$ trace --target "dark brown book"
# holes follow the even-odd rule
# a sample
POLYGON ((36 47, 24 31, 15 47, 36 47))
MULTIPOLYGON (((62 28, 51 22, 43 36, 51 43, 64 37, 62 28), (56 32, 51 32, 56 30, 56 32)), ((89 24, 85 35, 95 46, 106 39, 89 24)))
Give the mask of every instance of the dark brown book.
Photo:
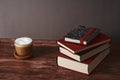
POLYGON ((65 55, 75 60, 80 61, 80 62, 85 60, 95 55, 100 52, 101 52, 107 48, 111 47, 110 46, 110 44, 108 43, 104 43, 106 44, 103 44, 99 46, 88 49, 80 52, 76 54, 72 53, 68 50, 62 47, 59 47, 59 49, 60 53, 65 55))

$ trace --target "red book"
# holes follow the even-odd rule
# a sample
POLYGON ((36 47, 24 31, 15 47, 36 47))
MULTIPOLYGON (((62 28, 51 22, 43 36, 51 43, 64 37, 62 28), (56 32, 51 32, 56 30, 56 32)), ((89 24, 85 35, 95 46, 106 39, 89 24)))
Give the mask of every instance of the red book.
POLYGON ((57 41, 57 44, 66 49, 73 53, 77 53, 84 50, 97 46, 111 41, 110 37, 102 33, 98 34, 98 36, 93 40, 92 40, 90 44, 86 45, 76 44, 64 41, 64 39, 61 39, 57 41))
POLYGON ((99 46, 88 49, 80 52, 76 54, 71 53, 71 52, 66 49, 62 47, 59 47, 59 49, 60 53, 65 55, 71 58, 80 62, 81 62, 97 54, 101 52, 107 48, 111 47, 110 46, 110 44, 108 43, 104 43, 106 44, 103 44, 99 46))
POLYGON ((109 53, 110 52, 109 48, 105 50, 100 53, 99 53, 96 55, 95 55, 88 59, 82 62, 77 62, 79 61, 73 60, 73 59, 69 57, 64 55, 65 54, 59 54, 57 61, 59 67, 60 66, 68 69, 82 73, 87 74, 89 75, 96 67, 109 53))

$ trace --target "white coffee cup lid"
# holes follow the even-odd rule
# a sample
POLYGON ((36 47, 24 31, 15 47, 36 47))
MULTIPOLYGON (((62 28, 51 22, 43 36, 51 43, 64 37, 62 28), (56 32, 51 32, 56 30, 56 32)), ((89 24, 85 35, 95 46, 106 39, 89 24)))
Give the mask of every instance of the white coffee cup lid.
POLYGON ((15 45, 23 46, 24 45, 28 45, 32 43, 32 39, 28 37, 20 37, 22 38, 17 38, 15 41, 15 45))

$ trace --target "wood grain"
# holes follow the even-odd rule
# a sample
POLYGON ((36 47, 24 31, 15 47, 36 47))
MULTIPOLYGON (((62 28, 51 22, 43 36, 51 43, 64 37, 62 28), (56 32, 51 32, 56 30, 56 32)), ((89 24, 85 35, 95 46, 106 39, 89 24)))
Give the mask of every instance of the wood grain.
POLYGON ((57 46, 56 41, 42 40, 34 40, 33 57, 27 60, 16 60, 13 55, 14 47, 13 43, 14 39, 0 39, 0 80, 116 80, 120 79, 120 57, 120 45, 112 45, 111 48, 111 52, 107 58, 94 70, 92 74, 88 76, 89 75, 80 74, 80 73, 65 69, 65 68, 58 67, 56 62, 57 58, 57 54, 59 53, 58 48, 58 44, 57 46))

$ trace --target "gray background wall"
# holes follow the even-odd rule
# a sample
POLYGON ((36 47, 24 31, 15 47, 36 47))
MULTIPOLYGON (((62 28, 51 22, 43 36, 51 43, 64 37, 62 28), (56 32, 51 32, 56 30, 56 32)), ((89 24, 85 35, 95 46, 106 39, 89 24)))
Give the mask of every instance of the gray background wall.
POLYGON ((119 42, 120 38, 120 0, 0 0, 0 37, 3 38, 15 38, 24 36, 28 36, 33 38, 42 39, 55 39, 55 40, 63 37, 67 32, 76 27, 80 24, 84 25, 93 26, 100 28, 105 33, 111 36, 114 42, 119 42))

